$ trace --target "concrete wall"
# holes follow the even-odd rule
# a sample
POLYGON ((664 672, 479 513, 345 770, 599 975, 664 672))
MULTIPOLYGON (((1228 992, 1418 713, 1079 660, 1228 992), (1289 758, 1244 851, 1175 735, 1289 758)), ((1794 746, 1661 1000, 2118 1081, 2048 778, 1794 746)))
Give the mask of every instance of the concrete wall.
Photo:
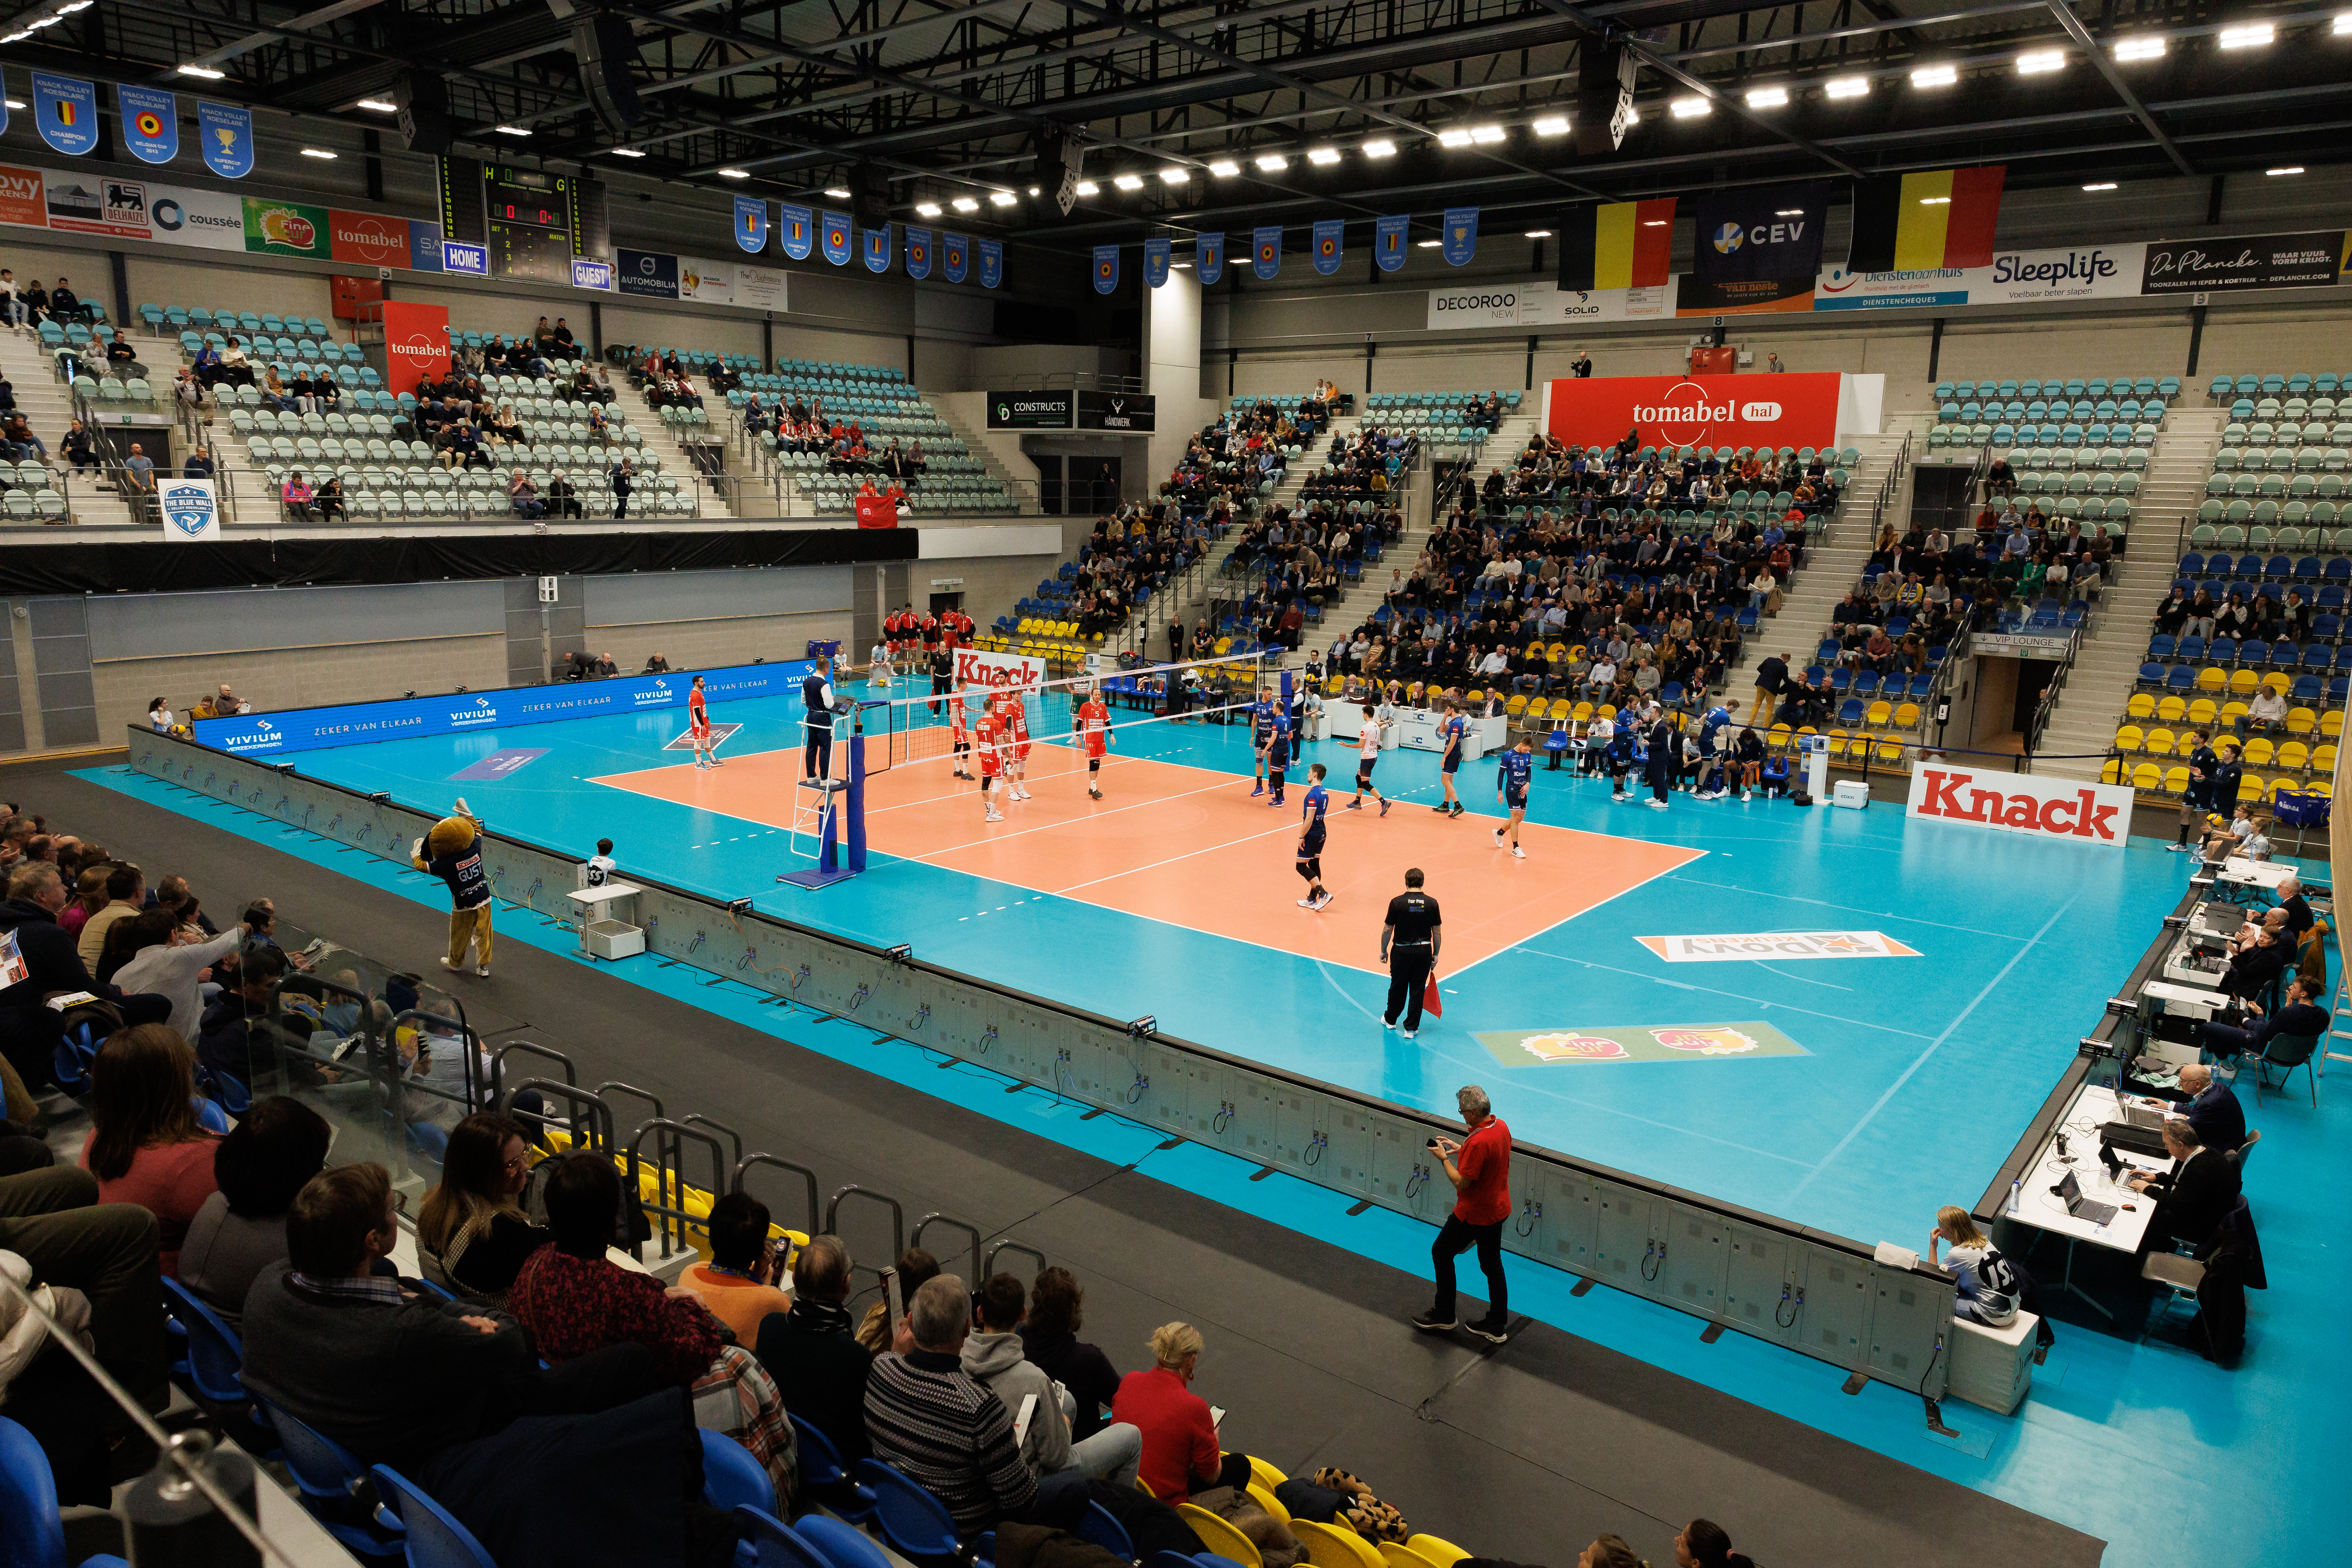
POLYGON ((1130 494, 1136 491, 1135 479, 1142 480, 1142 493, 1149 493, 1171 473, 1192 434, 1213 419, 1221 400, 1202 395, 1202 291, 1194 270, 1172 268, 1161 289, 1143 289, 1145 386, 1156 401, 1156 431, 1148 444, 1144 474, 1129 480, 1130 494))

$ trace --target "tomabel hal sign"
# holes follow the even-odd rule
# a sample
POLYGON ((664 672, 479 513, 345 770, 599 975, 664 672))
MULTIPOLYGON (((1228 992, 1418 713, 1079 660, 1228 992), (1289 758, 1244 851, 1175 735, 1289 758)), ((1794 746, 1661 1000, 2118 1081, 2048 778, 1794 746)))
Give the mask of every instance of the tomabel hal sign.
POLYGON ((1951 764, 1921 764, 1913 773, 1906 815, 2074 843, 2121 847, 2128 833, 2134 793, 2129 786, 2076 782, 1979 770, 1951 764))
MULTIPOLYGON (((695 671, 429 697, 194 721, 194 739, 205 745, 238 755, 277 755, 317 749, 675 708, 683 711, 695 671)), ((700 671, 709 702, 798 695, 802 681, 815 666, 806 660, 700 671)))

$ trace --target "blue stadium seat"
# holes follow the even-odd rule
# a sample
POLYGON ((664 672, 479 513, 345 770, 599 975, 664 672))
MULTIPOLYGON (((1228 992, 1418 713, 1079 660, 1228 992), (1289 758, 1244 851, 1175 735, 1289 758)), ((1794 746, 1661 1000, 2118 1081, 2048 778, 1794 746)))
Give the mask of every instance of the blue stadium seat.
POLYGON ((499 1568, 477 1539, 446 1510, 389 1466, 376 1465, 372 1471, 379 1491, 405 1529, 408 1568, 499 1568))

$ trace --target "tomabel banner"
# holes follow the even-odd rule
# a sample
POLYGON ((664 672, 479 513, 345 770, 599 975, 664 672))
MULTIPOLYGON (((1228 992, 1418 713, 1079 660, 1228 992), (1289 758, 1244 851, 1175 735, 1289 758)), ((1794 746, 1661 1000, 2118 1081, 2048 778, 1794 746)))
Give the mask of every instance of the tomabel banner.
POLYGON ((2053 839, 2112 847, 2122 847, 2129 830, 2134 792, 2128 785, 2090 784, 1974 769, 1956 764, 1927 765, 1924 762, 1914 770, 1906 814, 2053 839))
POLYGON ((1548 384, 1546 429, 1565 442, 1585 445, 1613 445, 1633 429, 1640 444, 1667 446, 1825 446, 1835 439, 1841 378, 1836 372, 1742 376, 1568 378, 1548 384))
POLYGON ((683 707, 695 673, 703 675, 707 698, 712 701, 799 694, 800 684, 815 665, 806 660, 499 690, 194 721, 194 737, 199 742, 237 755, 271 755, 408 737, 502 728, 595 716, 683 707))

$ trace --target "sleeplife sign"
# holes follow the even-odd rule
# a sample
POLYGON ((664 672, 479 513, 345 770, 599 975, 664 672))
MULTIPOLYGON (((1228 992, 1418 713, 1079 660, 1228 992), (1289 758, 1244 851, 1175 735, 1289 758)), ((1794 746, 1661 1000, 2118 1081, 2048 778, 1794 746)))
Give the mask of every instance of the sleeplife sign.
POLYGON ((2048 779, 1944 764, 1915 768, 1906 815, 2110 847, 2121 847, 2128 832, 2134 795, 2130 786, 2048 779))

